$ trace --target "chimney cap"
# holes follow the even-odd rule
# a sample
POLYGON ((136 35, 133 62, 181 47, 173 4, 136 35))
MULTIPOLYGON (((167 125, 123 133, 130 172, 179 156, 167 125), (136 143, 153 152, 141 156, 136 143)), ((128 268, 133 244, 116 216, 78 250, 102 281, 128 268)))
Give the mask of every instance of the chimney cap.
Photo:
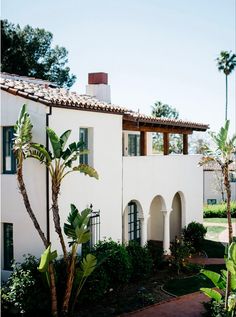
POLYGON ((107 85, 108 83, 108 74, 104 72, 97 72, 95 73, 89 73, 88 76, 88 84, 103 84, 107 85))

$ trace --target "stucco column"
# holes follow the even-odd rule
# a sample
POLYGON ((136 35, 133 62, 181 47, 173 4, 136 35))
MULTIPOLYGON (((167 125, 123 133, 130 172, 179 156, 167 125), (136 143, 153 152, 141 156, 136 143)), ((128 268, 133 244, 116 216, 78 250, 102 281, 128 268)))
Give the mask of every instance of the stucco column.
POLYGON ((164 231, 163 244, 164 254, 168 255, 169 253, 170 255, 170 212, 172 211, 162 210, 162 212, 164 216, 164 231))
POLYGON ((141 246, 144 246, 147 241, 147 219, 144 217, 145 218, 141 219, 141 246))

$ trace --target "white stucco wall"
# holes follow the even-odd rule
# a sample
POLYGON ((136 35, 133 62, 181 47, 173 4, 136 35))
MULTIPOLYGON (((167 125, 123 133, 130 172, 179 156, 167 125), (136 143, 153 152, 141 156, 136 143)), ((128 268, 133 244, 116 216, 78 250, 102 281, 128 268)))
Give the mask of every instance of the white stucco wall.
POLYGON ((58 108, 53 108, 50 118, 50 126, 59 134, 68 129, 73 130, 68 142, 79 141, 79 128, 84 127, 93 128, 92 143, 94 147, 89 149, 92 156, 93 166, 97 171, 99 175, 99 180, 94 179, 79 173, 75 173, 71 174, 64 179, 60 197, 61 219, 63 224, 70 210, 70 204, 73 203, 81 210, 87 207, 92 203, 94 210, 101 210, 101 239, 105 237, 111 237, 115 240, 121 240, 122 234, 121 228, 122 228, 122 155, 122 116, 117 115, 106 114, 95 112, 71 110, 58 108))
POLYGON ((200 156, 196 155, 171 155, 167 156, 155 155, 150 156, 140 157, 123 157, 123 210, 130 200, 137 200, 141 204, 145 218, 148 219, 151 204, 154 198, 159 195, 164 199, 167 211, 172 210, 172 202, 176 193, 179 192, 182 199, 182 207, 183 211, 182 218, 182 227, 183 227, 192 221, 202 222, 203 213, 202 210, 202 199, 203 191, 202 187, 203 181, 203 173, 202 168, 197 166, 200 156))
MULTIPOLYGON (((220 183, 220 179, 222 179, 221 172, 219 171, 204 171, 204 203, 207 203, 207 199, 216 199, 218 204, 222 202, 221 188, 220 183)), ((232 200, 236 200, 236 182, 232 182, 230 183, 231 187, 231 198, 232 200)), ((226 194, 225 197, 226 199, 226 194)))
MULTIPOLYGON (((2 167, 1 170, 1 222, 13 223, 14 259, 19 262, 24 254, 32 253, 30 254, 40 255, 43 249, 42 243, 35 230, 31 220, 26 212, 22 198, 17 187, 16 176, 15 174, 2 174, 2 167)), ((1 127, 6 126, 13 126, 17 120, 21 107, 25 102, 34 127, 33 140, 36 142, 45 143, 45 118, 46 108, 41 104, 16 96, 7 93, 3 91, 1 94, 1 127)), ((32 203, 32 207, 35 212, 44 231, 46 230, 46 185, 46 172, 43 166, 31 159, 28 159, 24 166, 24 177, 30 199, 32 203)))

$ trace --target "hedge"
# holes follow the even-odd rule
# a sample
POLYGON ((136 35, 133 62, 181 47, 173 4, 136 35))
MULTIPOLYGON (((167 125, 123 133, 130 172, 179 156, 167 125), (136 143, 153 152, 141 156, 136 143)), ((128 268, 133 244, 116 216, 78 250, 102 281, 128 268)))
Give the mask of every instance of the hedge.
MULTIPOLYGON (((227 217, 226 210, 226 203, 222 203, 222 204, 209 205, 205 205, 203 209, 204 213, 204 218, 225 218, 227 217)), ((231 204, 231 216, 234 218, 236 218, 236 201, 232 201, 231 204)))

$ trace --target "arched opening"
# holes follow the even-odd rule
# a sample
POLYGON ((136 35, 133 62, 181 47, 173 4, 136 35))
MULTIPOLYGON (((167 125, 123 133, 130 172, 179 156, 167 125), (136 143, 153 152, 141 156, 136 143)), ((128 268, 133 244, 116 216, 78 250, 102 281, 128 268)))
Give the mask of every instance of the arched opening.
POLYGON ((124 237, 123 240, 126 241, 136 241, 140 244, 142 243, 142 239, 143 221, 143 214, 142 209, 140 203, 134 200, 131 200, 126 207, 125 210, 123 218, 124 237))
POLYGON ((172 201, 172 211, 170 215, 170 241, 174 241, 175 239, 175 237, 179 237, 181 236, 182 226, 182 206, 181 197, 179 193, 176 193, 172 201))
POLYGON ((161 196, 157 195, 152 201, 150 208, 149 216, 148 221, 148 225, 147 236, 148 240, 152 240, 161 242, 161 244, 163 244, 164 230, 164 218, 163 213, 162 211, 166 209, 164 200, 161 196))

